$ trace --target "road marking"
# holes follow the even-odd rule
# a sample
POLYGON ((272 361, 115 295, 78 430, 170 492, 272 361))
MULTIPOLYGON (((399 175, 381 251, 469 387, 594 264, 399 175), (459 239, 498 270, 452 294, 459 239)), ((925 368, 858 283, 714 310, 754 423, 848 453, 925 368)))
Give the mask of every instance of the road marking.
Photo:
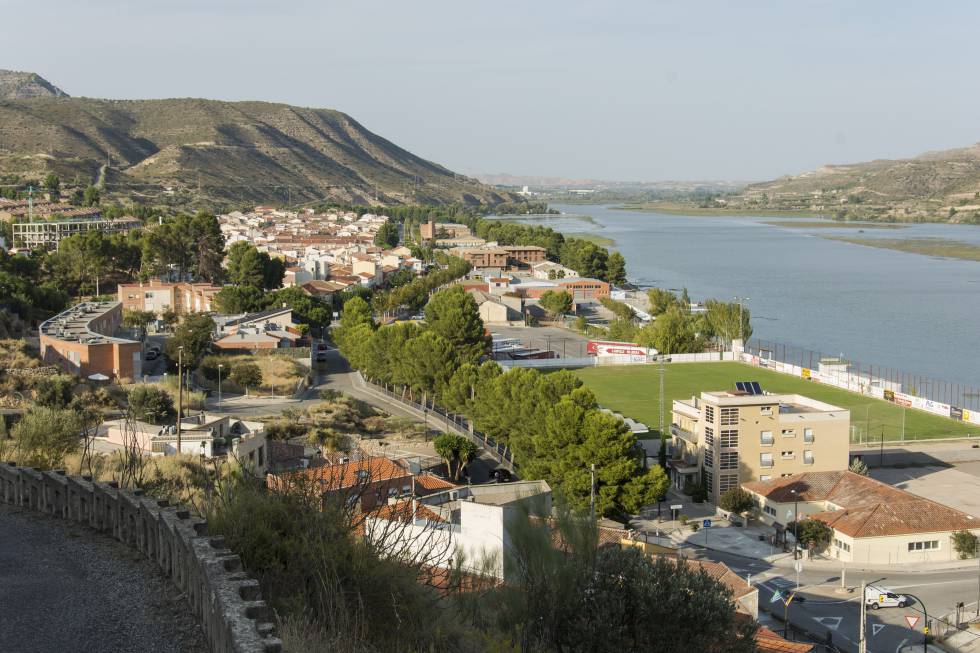
POLYGON ((901 653, 901 649, 907 644, 908 640, 909 639, 903 639, 901 643, 896 647, 895 652, 896 653, 901 653))
POLYGON ((886 625, 884 624, 872 624, 872 636, 877 636, 877 635, 880 631, 886 627, 886 625))
POLYGON ((822 625, 834 631, 838 630, 843 619, 843 617, 813 617, 813 619, 822 625))
POLYGON ((940 585, 971 583, 971 585, 974 581, 970 579, 959 579, 961 580, 944 581, 933 583, 925 583, 901 585, 889 586, 893 589, 903 589, 921 587, 928 587, 940 585))

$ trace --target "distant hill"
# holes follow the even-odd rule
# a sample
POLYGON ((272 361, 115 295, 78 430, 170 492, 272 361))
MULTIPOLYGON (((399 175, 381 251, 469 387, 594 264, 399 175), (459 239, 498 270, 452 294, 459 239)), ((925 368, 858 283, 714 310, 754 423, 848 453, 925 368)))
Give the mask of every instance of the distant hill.
POLYGON ((488 186, 419 157, 366 129, 347 114, 327 109, 315 109, 263 102, 229 102, 200 99, 138 100, 105 100, 48 96, 0 101, 0 172, 38 180, 53 169, 67 185, 97 183, 110 195, 174 204, 253 203, 298 204, 325 200, 362 203, 467 203, 513 201, 517 196, 488 186))
POLYGON ((910 159, 882 160, 846 165, 827 165, 814 171, 747 186, 742 193, 726 199, 729 207, 804 210, 830 213, 839 217, 880 219, 906 221, 925 220, 948 220, 958 222, 980 222, 980 143, 969 147, 928 153, 910 159))
POLYGON ((0 69, 0 99, 26 99, 40 97, 69 97, 63 91, 35 73, 14 71, 0 69))

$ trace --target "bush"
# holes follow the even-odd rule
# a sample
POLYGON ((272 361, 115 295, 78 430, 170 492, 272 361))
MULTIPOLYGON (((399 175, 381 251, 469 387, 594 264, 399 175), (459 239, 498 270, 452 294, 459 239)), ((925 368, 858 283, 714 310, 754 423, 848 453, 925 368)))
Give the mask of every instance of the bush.
POLYGON ((22 465, 44 469, 51 469, 62 465, 66 456, 79 448, 83 423, 82 417, 77 411, 45 407, 34 407, 12 428, 13 446, 17 462, 22 465))
POLYGON ((343 393, 337 390, 333 389, 326 388, 320 390, 318 394, 320 400, 325 401, 335 401, 343 397, 343 393))
POLYGON ((256 387, 261 385, 263 376, 260 367, 253 363, 242 363, 237 365, 233 368, 229 377, 232 382, 241 387, 247 389, 251 387, 256 387))
POLYGON ((805 518, 800 520, 798 524, 793 523, 787 524, 787 532, 794 533, 797 538, 799 546, 816 551, 822 551, 829 543, 833 533, 832 529, 825 523, 818 520, 805 518))
POLYGON ((751 494, 740 487, 736 487, 727 491, 720 496, 719 505, 722 509, 732 513, 741 514, 753 509, 754 503, 751 494))
POLYGON ((72 402, 75 381, 72 377, 65 375, 40 376, 33 382, 35 401, 38 405, 51 408, 66 408, 72 402))
POLYGON ((972 533, 964 530, 955 532, 952 537, 954 550, 958 553, 960 559, 967 559, 975 557, 977 553, 978 537, 972 533))
POLYGON ((176 414, 172 397, 166 389, 152 385, 140 384, 131 390, 128 396, 129 408, 134 418, 154 424, 163 424, 172 416, 176 414))

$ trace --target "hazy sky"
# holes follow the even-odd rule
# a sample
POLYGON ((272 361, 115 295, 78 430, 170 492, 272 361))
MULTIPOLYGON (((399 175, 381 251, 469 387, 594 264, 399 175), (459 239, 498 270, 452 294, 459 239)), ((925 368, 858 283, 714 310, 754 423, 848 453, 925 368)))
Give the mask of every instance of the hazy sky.
POLYGON ((231 100, 258 99, 343 110, 374 131, 416 153, 463 172, 497 172, 629 180, 767 178, 824 164, 903 156, 980 142, 980 87, 978 83, 980 2, 831 1, 711 2, 496 0, 489 2, 460 1, 200 0, 0 0, 0 15, 6 17, 0 67, 37 72, 72 95, 117 98, 205 97, 231 100))

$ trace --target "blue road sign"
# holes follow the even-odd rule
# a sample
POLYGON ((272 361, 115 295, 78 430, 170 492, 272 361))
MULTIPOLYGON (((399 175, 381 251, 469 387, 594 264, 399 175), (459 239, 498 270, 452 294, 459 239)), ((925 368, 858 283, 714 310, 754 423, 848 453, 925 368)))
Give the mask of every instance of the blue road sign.
POLYGON ((710 519, 704 519, 702 523, 703 528, 710 528, 712 525, 712 520, 710 519))

